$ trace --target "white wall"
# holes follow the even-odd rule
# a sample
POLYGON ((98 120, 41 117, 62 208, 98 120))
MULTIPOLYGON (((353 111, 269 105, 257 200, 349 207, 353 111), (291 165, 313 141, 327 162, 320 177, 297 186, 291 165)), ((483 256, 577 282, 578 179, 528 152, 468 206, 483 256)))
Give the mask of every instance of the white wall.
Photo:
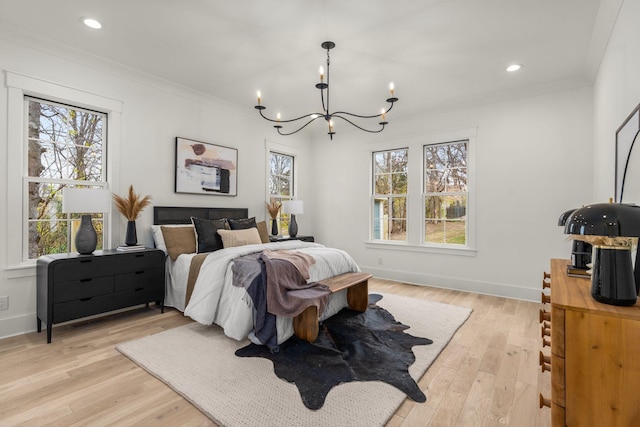
MULTIPOLYGON (((625 0, 623 4, 601 65, 594 87, 594 156, 593 160, 594 174, 594 201, 605 202, 614 195, 615 159, 615 132, 631 112, 640 102, 640 24, 640 1, 625 0)), ((640 179, 628 180, 625 186, 625 194, 623 202, 640 204, 640 179)), ((629 166, 631 172, 635 172, 636 177, 640 166, 640 158, 629 166)), ((634 155, 640 152, 639 147, 634 147, 634 155)))
MULTIPOLYGON (((73 52, 62 51, 60 47, 42 45, 37 50, 10 40, 0 32, 0 69, 122 101, 121 128, 118 146, 109 146, 109 170, 116 172, 109 177, 112 192, 124 195, 130 183, 141 194, 153 196, 153 205, 229 207, 248 207, 250 216, 266 219, 265 202, 266 183, 265 138, 293 148, 300 171, 309 170, 308 141, 304 136, 278 139, 272 128, 256 117, 251 98, 247 98, 247 106, 231 106, 224 102, 140 73, 73 52), (238 148, 238 197, 178 194, 174 193, 174 149, 176 136, 238 148), (43 52, 50 48, 55 54, 43 52)), ((21 144, 23 141, 7 141, 7 89, 3 81, 0 91, 0 160, 2 175, 0 193, 0 296, 9 296, 9 309, 0 311, 0 338, 36 329, 36 288, 35 267, 9 261, 21 242, 8 241, 8 218, 21 216, 21 206, 8 206, 8 194, 20 190, 7 187, 7 144, 21 144)), ((125 220, 113 208, 111 217, 112 223, 111 248, 123 243, 125 220)), ((148 207, 137 221, 138 239, 148 244, 152 242, 148 227, 152 222, 152 209, 148 207)), ((302 175, 296 185, 301 195, 310 193, 311 177, 302 175)), ((308 229, 314 215, 310 210, 299 222, 302 229, 308 229)))
MULTIPOLYGON (((569 258, 570 246, 557 223, 560 214, 592 199, 592 105, 591 88, 574 90, 423 117, 404 122, 394 121, 390 113, 391 125, 374 144, 369 136, 355 131, 348 134, 338 132, 332 143, 322 136, 313 142, 314 172, 322 181, 316 192, 316 237, 324 243, 345 249, 354 256, 362 269, 378 276, 408 282, 534 300, 539 300, 542 271, 548 271, 549 257, 569 258), (370 198, 370 173, 371 151, 385 145, 390 149, 402 147, 415 139, 433 142, 433 137, 473 126, 477 126, 476 153, 476 194, 477 252, 475 257, 367 247, 370 198)), ((419 178, 409 192, 415 194, 421 191, 419 178)), ((410 170, 410 185, 413 174, 420 175, 420 170, 410 170)))

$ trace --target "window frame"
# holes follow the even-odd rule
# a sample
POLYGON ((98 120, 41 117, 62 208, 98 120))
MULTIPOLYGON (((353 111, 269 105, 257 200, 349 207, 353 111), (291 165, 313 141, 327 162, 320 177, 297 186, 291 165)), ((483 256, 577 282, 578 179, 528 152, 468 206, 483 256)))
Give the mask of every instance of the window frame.
MULTIPOLYGON (((268 203, 273 195, 271 194, 269 185, 271 176, 270 160, 272 154, 286 156, 292 158, 291 189, 291 194, 288 198, 284 197, 279 197, 280 201, 297 199, 298 187, 298 181, 297 176, 300 153, 296 150, 286 146, 265 141, 265 159, 266 169, 265 192, 265 203, 268 203)), ((288 230, 288 215, 282 213, 282 209, 279 210, 277 221, 279 235, 284 235, 283 231, 288 230)), ((269 234, 271 235, 271 218, 265 207, 265 219, 267 222, 269 234)))
MULTIPOLYGON (((371 191, 370 222, 369 235, 370 241, 407 243, 409 237, 408 233, 409 211, 408 207, 409 197, 409 184, 408 180, 410 167, 409 166, 409 151, 408 147, 400 147, 396 148, 371 151, 371 164, 371 191), (391 153, 400 151, 406 151, 408 161, 407 166, 407 191, 404 193, 399 193, 381 194, 376 192, 376 181, 375 160, 376 154, 383 153, 391 153), (382 198, 386 198, 389 200, 405 198, 405 218, 400 218, 392 217, 388 221, 400 220, 404 220, 405 224, 405 239, 401 240, 397 240, 384 238, 375 238, 374 233, 375 229, 374 224, 376 221, 375 215, 376 205, 376 201, 382 198)), ((390 180, 392 184, 394 171, 389 170, 390 180)))
POLYGON ((469 176, 468 172, 469 166, 469 139, 461 139, 463 140, 449 141, 438 143, 423 144, 422 151, 422 214, 421 218, 422 222, 421 240, 421 244, 427 246, 449 248, 467 248, 469 237, 469 221, 465 221, 465 244, 431 242, 426 240, 426 199, 432 196, 436 196, 440 197, 465 195, 467 199, 465 206, 465 210, 469 211, 469 176), (463 192, 453 192, 449 191, 437 192, 427 192, 426 185, 427 178, 426 174, 427 168, 427 162, 426 153, 427 147, 434 146, 443 146, 456 144, 458 143, 466 143, 467 147, 466 159, 467 165, 467 190, 463 192))
POLYGON ((372 188, 373 170, 372 153, 376 151, 383 151, 399 146, 405 146, 409 148, 408 159, 408 199, 407 242, 372 240, 371 235, 373 216, 372 208, 368 209, 368 232, 369 240, 364 242, 366 248, 413 252, 431 253, 460 256, 473 256, 477 255, 476 242, 476 156, 478 126, 462 128, 405 137, 401 140, 381 140, 370 143, 362 149, 366 154, 370 182, 368 190, 370 197, 372 188), (422 191, 424 178, 423 165, 423 146, 457 140, 468 140, 467 164, 468 168, 468 217, 467 221, 468 233, 466 246, 452 245, 424 244, 424 202, 422 191))
MULTIPOLYGON (((29 118, 29 102, 35 102, 63 107, 92 114, 102 115, 104 120, 102 129, 101 168, 100 180, 96 181, 65 179, 67 178, 51 178, 30 176, 28 168, 29 137, 28 130, 28 119, 23 124, 24 161, 23 190, 23 203, 24 223, 22 241, 22 260, 27 262, 38 258, 29 258, 30 224, 39 221, 29 218, 30 199, 26 192, 30 183, 39 183, 65 185, 72 187, 80 186, 94 188, 108 189, 107 173, 108 139, 108 115, 103 112, 76 106, 34 97, 29 95, 24 95, 24 118, 29 118)), ((102 236, 98 236, 98 242, 102 241, 103 248, 109 233, 109 224, 107 215, 103 213, 101 218, 92 217, 92 221, 102 222, 102 236)), ((66 223, 67 230, 71 230, 73 221, 79 222, 79 216, 74 214, 66 214, 64 218, 58 219, 59 223, 66 223)), ((67 231, 67 247, 69 252, 73 245, 71 240, 73 237, 71 233, 67 231)))
MULTIPOLYGON (((25 117, 25 96, 32 97, 103 113, 107 115, 107 127, 105 132, 108 136, 106 155, 106 182, 109 188, 118 187, 119 166, 110 160, 119 157, 122 101, 87 91, 13 72, 5 71, 5 84, 7 91, 7 155, 6 159, 7 169, 7 199, 6 262, 7 270, 11 271, 9 277, 25 277, 33 274, 36 259, 25 259, 26 244, 24 230, 27 226, 28 214, 24 189, 27 164, 25 157, 27 153, 25 117), (21 250, 15 250, 18 244, 21 250)), ((114 215, 108 215, 105 229, 109 230, 104 237, 104 247, 111 247, 111 235, 114 228, 114 215)))

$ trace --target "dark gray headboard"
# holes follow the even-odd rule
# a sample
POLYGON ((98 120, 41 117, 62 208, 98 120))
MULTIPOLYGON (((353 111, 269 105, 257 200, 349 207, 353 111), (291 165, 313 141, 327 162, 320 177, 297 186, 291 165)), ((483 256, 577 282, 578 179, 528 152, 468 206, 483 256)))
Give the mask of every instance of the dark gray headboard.
POLYGON ((248 208, 218 208, 196 207, 174 207, 154 206, 154 225, 173 224, 187 224, 191 223, 191 217, 210 219, 219 219, 224 218, 239 219, 248 217, 248 208))

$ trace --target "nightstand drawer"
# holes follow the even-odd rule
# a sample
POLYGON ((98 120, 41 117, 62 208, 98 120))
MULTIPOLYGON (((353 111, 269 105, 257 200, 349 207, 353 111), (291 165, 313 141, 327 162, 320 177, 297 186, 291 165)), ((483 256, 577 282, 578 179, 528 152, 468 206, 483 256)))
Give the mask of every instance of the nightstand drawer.
POLYGON ((156 269, 154 270, 143 270, 132 273, 123 274, 116 276, 115 283, 115 292, 127 292, 149 287, 164 287, 164 270, 156 269))
POLYGON ((56 263, 53 268, 53 279, 56 283, 61 282, 73 281, 102 276, 107 276, 112 274, 114 263, 109 261, 107 257, 92 257, 87 256, 56 263))
POLYGON ((55 284, 56 290, 53 296, 53 302, 56 303, 84 299, 103 295, 112 294, 114 291, 114 276, 108 276, 106 277, 99 277, 91 279, 85 279, 81 280, 57 283, 55 284))

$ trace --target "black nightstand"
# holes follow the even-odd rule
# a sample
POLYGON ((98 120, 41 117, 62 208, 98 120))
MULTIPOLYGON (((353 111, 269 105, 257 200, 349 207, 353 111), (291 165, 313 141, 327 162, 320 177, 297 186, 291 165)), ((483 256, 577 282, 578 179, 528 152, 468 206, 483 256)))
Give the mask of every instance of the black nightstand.
POLYGON ((53 324, 64 322, 127 307, 154 302, 164 311, 165 279, 165 253, 157 249, 145 249, 140 251, 124 252, 113 250, 96 251, 90 255, 82 255, 75 253, 52 254, 40 257, 37 261, 37 331, 41 332, 42 321, 46 323, 47 330, 47 343, 51 342, 52 328, 53 324))
POLYGON ((313 236, 305 236, 297 235, 296 237, 286 236, 269 236, 270 243, 271 242, 279 242, 293 240, 298 240, 308 242, 313 242, 315 241, 313 236))

